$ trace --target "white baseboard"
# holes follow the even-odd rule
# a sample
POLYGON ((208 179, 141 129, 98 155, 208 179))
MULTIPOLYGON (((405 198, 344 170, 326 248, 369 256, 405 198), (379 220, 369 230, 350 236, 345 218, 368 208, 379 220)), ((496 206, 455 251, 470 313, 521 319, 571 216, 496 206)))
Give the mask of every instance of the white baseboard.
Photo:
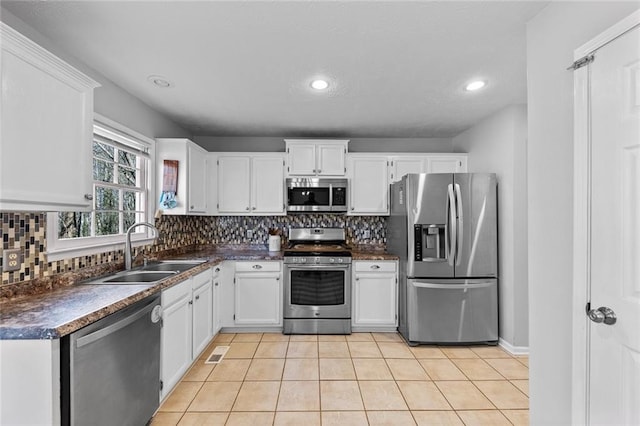
POLYGON ((513 355, 529 355, 529 347, 527 346, 514 346, 501 338, 499 338, 499 343, 498 341, 499 346, 506 350, 508 352, 513 355))

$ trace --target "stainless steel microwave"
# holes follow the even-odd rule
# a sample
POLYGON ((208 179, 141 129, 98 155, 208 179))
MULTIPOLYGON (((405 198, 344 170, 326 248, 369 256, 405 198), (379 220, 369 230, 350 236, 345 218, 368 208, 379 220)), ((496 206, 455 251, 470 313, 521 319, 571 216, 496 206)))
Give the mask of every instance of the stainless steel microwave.
POLYGON ((347 212, 348 179, 310 178, 289 178, 286 180, 287 188, 287 212, 347 212))

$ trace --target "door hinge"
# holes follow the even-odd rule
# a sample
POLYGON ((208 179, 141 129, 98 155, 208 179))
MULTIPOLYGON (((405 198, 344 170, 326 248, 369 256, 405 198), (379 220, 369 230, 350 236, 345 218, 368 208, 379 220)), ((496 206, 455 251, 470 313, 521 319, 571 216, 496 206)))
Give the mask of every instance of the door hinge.
POLYGON ((346 166, 344 169, 344 173, 346 173, 346 166))
POLYGON ((219 209, 219 204, 218 205, 217 203, 216 208, 219 209))
POLYGON ((164 385, 162 380, 160 380, 160 390, 163 390, 164 385))
POLYGON ((288 147, 287 149, 287 153, 290 153, 290 149, 288 147))
POLYGON ((591 54, 577 60, 570 66, 566 69, 574 71, 587 65, 594 61, 595 57, 593 54, 591 54))
POLYGON ((287 172, 291 171, 290 170, 289 166, 288 168, 287 166, 287 172))
POLYGON ((236 315, 234 313, 233 317, 234 321, 236 319, 236 315))
POLYGON ((283 166, 287 165, 285 164, 285 160, 283 160, 283 166))
POLYGON ((236 283, 236 279, 234 276, 233 283, 235 284, 236 283))
POLYGON ((219 167, 219 160, 217 160, 216 163, 219 167))
POLYGON ((587 302, 585 308, 585 312, 588 314, 591 309, 590 307, 591 305, 590 306, 590 302, 591 301, 587 302))

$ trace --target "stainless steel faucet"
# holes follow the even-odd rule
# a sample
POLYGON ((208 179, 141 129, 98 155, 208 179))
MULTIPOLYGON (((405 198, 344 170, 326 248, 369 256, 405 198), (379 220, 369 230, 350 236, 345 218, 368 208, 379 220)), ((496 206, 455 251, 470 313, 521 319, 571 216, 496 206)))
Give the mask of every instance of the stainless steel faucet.
POLYGON ((133 230, 139 226, 146 226, 154 231, 154 238, 157 238, 159 235, 159 230, 152 224, 148 222, 137 222, 130 226, 126 232, 125 249, 125 269, 130 270, 132 266, 132 251, 131 234, 133 230))

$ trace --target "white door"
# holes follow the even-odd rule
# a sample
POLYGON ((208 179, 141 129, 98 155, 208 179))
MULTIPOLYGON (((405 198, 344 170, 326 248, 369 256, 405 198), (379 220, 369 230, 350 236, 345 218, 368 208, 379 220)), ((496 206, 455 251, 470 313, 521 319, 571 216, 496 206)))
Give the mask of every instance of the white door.
POLYGON ((235 277, 235 324, 278 325, 281 323, 281 315, 280 310, 281 298, 279 274, 269 273, 238 273, 235 277))
POLYGON ((345 165, 345 159, 346 149, 344 145, 340 144, 319 144, 317 147, 317 174, 324 176, 344 176, 346 172, 345 165))
POLYGON ((280 214, 284 213, 285 208, 284 203, 284 168, 283 159, 280 155, 273 157, 254 157, 252 160, 252 213, 265 213, 280 214))
MULTIPOLYGON (((201 277, 197 275, 194 279, 194 284, 199 286, 193 290, 193 295, 192 299, 193 303, 192 348, 192 357, 195 358, 205 349, 213 334, 213 287, 211 278, 207 276, 201 277)), ((209 270, 204 274, 210 274, 209 270)))
POLYGON ((401 180, 404 175, 411 173, 423 173, 427 171, 425 159, 426 158, 418 156, 408 156, 406 157, 395 157, 391 158, 391 165, 390 184, 401 180))
POLYGON ((386 157, 362 157, 352 156, 349 163, 351 176, 350 197, 350 214, 387 214, 389 208, 388 201, 389 187, 388 182, 387 161, 386 157))
POLYGON ((588 328, 589 343, 588 404, 588 422, 593 425, 640 425, 640 28, 636 27, 596 51, 594 61, 590 64, 591 134, 591 174, 590 277, 590 305, 592 312, 588 328), (601 322, 606 313, 604 308, 610 308, 618 319, 614 324, 611 313, 601 322))
POLYGON ((316 145, 312 143, 307 144, 298 143, 288 146, 288 164, 289 168, 288 173, 290 175, 299 175, 303 176, 308 175, 312 176, 316 174, 317 167, 316 166, 316 145))
POLYGON ((205 213, 207 206, 207 190, 208 186, 207 177, 207 157, 206 152, 191 144, 187 144, 188 156, 188 203, 187 210, 192 213, 205 213))
POLYGON ((448 157, 432 157, 428 158, 427 165, 427 173, 458 173, 466 171, 466 159, 461 157, 453 156, 448 157))
POLYGON ((220 156, 218 160, 218 211, 221 213, 250 213, 250 180, 251 162, 250 157, 246 156, 237 157, 233 156, 220 156))

